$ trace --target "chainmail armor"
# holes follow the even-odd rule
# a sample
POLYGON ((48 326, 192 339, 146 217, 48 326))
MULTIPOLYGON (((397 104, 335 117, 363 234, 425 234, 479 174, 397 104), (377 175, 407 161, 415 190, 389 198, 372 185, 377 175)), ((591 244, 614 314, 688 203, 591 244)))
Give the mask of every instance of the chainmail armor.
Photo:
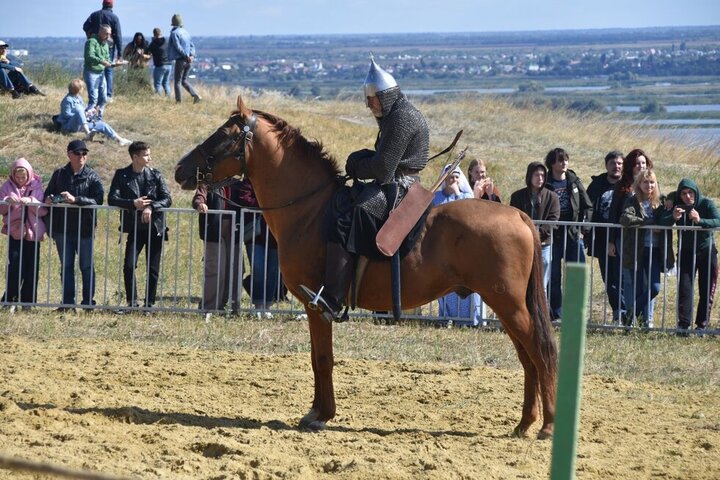
POLYGON ((377 93, 382 107, 383 117, 378 120, 380 130, 375 145, 374 155, 364 158, 349 158, 345 170, 358 179, 369 179, 375 181, 368 183, 354 204, 379 219, 385 219, 389 214, 390 206, 382 186, 394 181, 399 184, 399 194, 393 203, 393 207, 404 195, 408 187, 417 177, 398 172, 398 170, 415 172, 423 169, 428 162, 429 142, 429 131, 427 123, 422 113, 410 103, 397 86, 377 93))

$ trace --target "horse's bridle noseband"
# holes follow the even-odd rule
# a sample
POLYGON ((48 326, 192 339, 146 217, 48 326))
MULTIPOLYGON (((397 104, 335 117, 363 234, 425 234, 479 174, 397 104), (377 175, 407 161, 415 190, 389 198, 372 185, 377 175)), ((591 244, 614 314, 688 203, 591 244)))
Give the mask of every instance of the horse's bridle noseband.
MULTIPOLYGON (((205 162, 205 167, 198 166, 196 176, 198 183, 205 183, 209 189, 216 189, 234 182, 233 178, 229 177, 219 182, 213 182, 213 176, 212 172, 217 157, 231 155, 240 163, 240 173, 246 172, 246 149, 253 139, 257 122, 257 117, 254 112, 244 125, 240 120, 233 123, 242 129, 220 142, 215 141, 215 135, 213 135, 197 147, 205 162)), ((242 115, 239 113, 230 118, 242 120, 242 115)), ((230 128, 227 125, 224 129, 230 128)))

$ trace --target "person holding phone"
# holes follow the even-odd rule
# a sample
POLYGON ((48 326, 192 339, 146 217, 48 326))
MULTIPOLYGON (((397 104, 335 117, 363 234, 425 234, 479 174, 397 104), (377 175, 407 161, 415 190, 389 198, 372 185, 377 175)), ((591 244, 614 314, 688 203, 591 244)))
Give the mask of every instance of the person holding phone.
POLYGON ((482 159, 474 159, 470 161, 468 168, 468 173, 469 183, 472 187, 474 198, 489 200, 501 203, 500 192, 494 184, 493 179, 488 176, 487 171, 487 167, 485 163, 482 159))
MULTIPOLYGON (((699 298, 695 320, 696 330, 701 331, 707 329, 718 277, 717 249, 714 243, 713 232, 705 230, 681 230, 679 237, 678 274, 678 329, 688 330, 692 322, 694 283, 696 271, 699 278, 699 298)), ((712 200, 702 195, 696 182, 688 178, 682 178, 674 195, 674 205, 661 216, 660 223, 665 225, 694 226, 708 229, 720 227, 720 214, 712 200)), ((688 332, 680 332, 682 336, 688 332)))

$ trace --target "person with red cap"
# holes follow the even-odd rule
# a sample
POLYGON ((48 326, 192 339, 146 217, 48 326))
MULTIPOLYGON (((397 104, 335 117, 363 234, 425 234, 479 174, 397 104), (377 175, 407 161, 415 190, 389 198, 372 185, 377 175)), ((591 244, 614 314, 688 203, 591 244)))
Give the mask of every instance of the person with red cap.
MULTIPOLYGON (((111 27, 111 37, 112 41, 109 50, 110 55, 109 62, 114 63, 115 58, 122 59, 122 36, 120 20, 117 15, 113 12, 114 0, 103 0, 101 9, 90 14, 83 25, 83 29, 88 39, 99 33, 101 25, 107 25, 111 27)), ((104 73, 106 84, 106 91, 108 99, 108 103, 112 103, 113 89, 113 68, 105 68, 104 73)))

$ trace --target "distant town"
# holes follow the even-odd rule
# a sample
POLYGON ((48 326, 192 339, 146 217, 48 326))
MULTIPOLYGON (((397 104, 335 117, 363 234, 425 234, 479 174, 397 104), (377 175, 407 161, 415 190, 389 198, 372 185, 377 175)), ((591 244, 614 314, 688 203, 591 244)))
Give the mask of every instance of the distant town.
MULTIPOLYGON (((344 35, 239 37, 198 37, 194 39, 198 53, 193 72, 198 79, 210 83, 240 84, 253 88, 271 88, 295 94, 334 95, 348 89, 355 89, 366 73, 369 53, 373 52, 380 63, 408 88, 472 87, 487 84, 501 84, 507 80, 548 82, 557 79, 602 79, 607 83, 632 81, 642 77, 719 76, 720 72, 720 25, 706 27, 586 30, 573 31, 431 34, 344 35)), ((55 62, 68 69, 80 70, 84 38, 20 38, 11 40, 14 54, 21 56, 28 65, 55 62)), ((123 24, 125 34, 132 32, 132 26, 123 24)))

